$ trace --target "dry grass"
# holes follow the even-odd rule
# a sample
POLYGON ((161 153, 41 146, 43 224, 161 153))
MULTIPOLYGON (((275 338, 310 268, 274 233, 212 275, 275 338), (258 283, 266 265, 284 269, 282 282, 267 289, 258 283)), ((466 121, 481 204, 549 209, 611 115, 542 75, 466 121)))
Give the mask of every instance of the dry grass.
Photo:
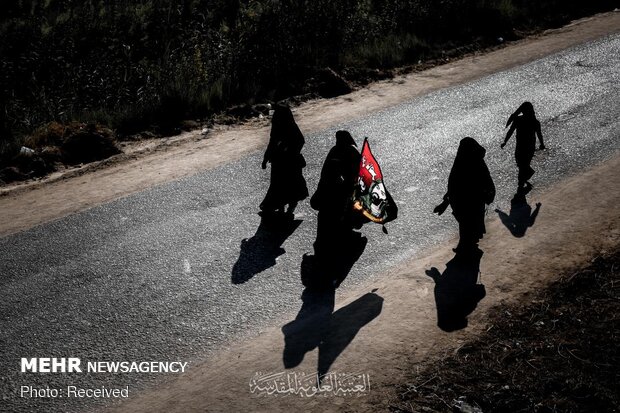
POLYGON ((454 401, 461 397, 472 407, 478 407, 484 412, 611 412, 620 410, 620 353, 618 343, 620 336, 620 251, 608 256, 596 258, 588 268, 563 276, 547 289, 526 300, 528 304, 517 307, 495 307, 490 329, 482 337, 461 347, 453 356, 425 368, 422 373, 411 377, 411 382, 399 388, 399 400, 392 405, 393 412, 451 411, 454 401))

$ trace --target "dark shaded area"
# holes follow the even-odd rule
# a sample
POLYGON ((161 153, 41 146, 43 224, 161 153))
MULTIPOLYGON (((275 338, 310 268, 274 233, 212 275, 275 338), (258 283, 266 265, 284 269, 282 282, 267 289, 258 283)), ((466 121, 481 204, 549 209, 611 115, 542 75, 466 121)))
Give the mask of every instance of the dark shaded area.
POLYGON ((320 179, 316 190, 310 200, 311 207, 318 211, 317 224, 317 236, 313 246, 316 255, 304 255, 301 270, 302 283, 308 288, 337 288, 346 277, 354 264, 358 260, 365 248, 367 239, 352 228, 361 228, 363 221, 360 214, 352 210, 352 197, 358 176, 361 155, 356 148, 356 142, 348 131, 340 130, 335 135, 336 142, 327 155, 322 167, 320 179))
POLYGON ((325 336, 319 345, 319 353, 318 368, 319 378, 327 374, 331 366, 336 359, 354 339, 358 332, 366 325, 379 316, 382 310, 383 302, 383 298, 375 293, 371 292, 366 294, 355 301, 340 309, 333 313, 328 326, 330 333, 325 336))
POLYGON ((111 1, 25 0, 3 2, 0 18, 0 113, 5 113, 8 133, 0 135, 0 141, 26 133, 49 121, 99 121, 126 135, 149 129, 164 133, 175 130, 180 120, 206 116, 229 106, 266 100, 275 101, 292 96, 332 96, 348 92, 351 87, 341 73, 360 83, 390 75, 385 69, 431 59, 446 59, 472 50, 519 37, 522 31, 558 26, 574 18, 617 7, 615 0, 547 0, 535 2, 524 0, 489 1, 379 0, 314 1, 176 0, 115 0, 111 1))
POLYGON ((88 125, 74 134, 67 137, 62 144, 60 148, 63 155, 64 162, 71 165, 105 159, 120 152, 111 134, 102 133, 97 129, 95 125, 88 125))
POLYGON ((448 333, 467 327, 467 318, 475 309, 478 304, 487 294, 484 285, 478 282, 480 270, 480 262, 483 252, 479 249, 463 252, 459 252, 446 264, 446 268, 442 274, 435 266, 425 272, 436 282, 434 292, 437 311, 437 326, 448 333))
POLYGON ((303 285, 309 289, 318 290, 338 288, 342 282, 346 279, 353 266, 361 256, 368 242, 367 238, 352 230, 351 234, 347 241, 330 251, 324 251, 315 255, 307 254, 303 256, 301 267, 301 280, 303 285))
POLYGON ((459 225, 459 243, 455 250, 470 253, 470 250, 476 250, 479 241, 486 232, 484 220, 487 205, 494 201, 496 192, 494 183, 484 159, 487 150, 471 137, 465 137, 460 141, 456 156, 448 178, 448 188, 443 198, 443 202, 434 208, 433 212, 441 215, 450 206, 453 214, 459 225))
POLYGON ((361 156, 356 147, 356 142, 348 131, 340 130, 335 135, 335 145, 330 149, 322 166, 320 179, 316 190, 310 199, 310 204, 312 208, 318 211, 317 224, 317 237, 313 247, 317 255, 328 256, 347 242, 354 224, 354 214, 352 208, 352 197, 358 177, 359 168, 361 156))
POLYGON ((545 149, 540 123, 536 117, 534 108, 531 102, 526 101, 510 116, 505 127, 509 127, 504 141, 501 145, 502 150, 516 130, 515 160, 518 168, 518 189, 525 188, 530 189, 532 185, 529 180, 535 173, 534 169, 530 165, 536 149, 536 138, 540 143, 540 151, 545 149))
POLYGON ((305 354, 317 348, 319 352, 317 371, 320 378, 327 374, 332 364, 353 340, 359 331, 381 313, 384 299, 373 291, 362 296, 353 302, 341 308, 332 314, 334 307, 334 290, 316 291, 305 289, 301 296, 303 304, 295 320, 282 327, 285 343, 283 358, 284 367, 288 369, 296 367, 303 361, 305 354))
POLYGON ((536 208, 532 212, 532 207, 527 203, 526 195, 530 190, 527 188, 519 188, 511 200, 511 208, 509 214, 506 213, 498 209, 495 210, 502 222, 511 233, 515 237, 519 238, 524 236, 527 230, 534 225, 542 204, 540 203, 536 203, 536 208))
POLYGON ((287 213, 292 214, 298 202, 308 197, 309 193, 303 173, 306 163, 301 151, 305 143, 304 137, 295 121, 290 108, 282 105, 277 105, 273 113, 270 140, 263 157, 262 169, 266 169, 268 162, 271 166, 270 185, 264 199, 259 206, 264 213, 271 213, 275 211, 284 212, 284 208, 288 205, 287 213))
POLYGON ((284 367, 288 369, 296 367, 303 361, 305 354, 317 348, 325 335, 329 333, 330 319, 334 310, 335 304, 335 290, 331 289, 320 291, 305 289, 301 295, 302 305, 295 319, 282 327, 282 331, 284 335, 285 345, 283 353, 283 359, 284 367))
POLYGON ((464 344, 452 355, 439 361, 413 368, 407 384, 399 387, 399 398, 391 406, 391 412, 431 411, 445 412, 448 404, 461 397, 471 406, 478 405, 483 412, 612 412, 620 410, 620 393, 617 386, 620 381, 620 348, 617 344, 620 337, 620 271, 620 251, 616 250, 613 254, 597 258, 585 269, 568 272, 544 290, 523 296, 518 305, 498 305, 490 311, 492 315, 487 332, 477 339, 464 344))
POLYGON ((0 164, 8 165, 0 170, 0 180, 6 183, 44 176, 49 173, 63 168, 67 165, 77 165, 106 159, 121 152, 116 143, 115 135, 113 131, 98 124, 89 124, 74 122, 64 125, 56 122, 52 122, 44 127, 40 128, 24 142, 26 148, 22 148, 12 156, 7 156, 4 160, 0 160, 0 164))
POLYGON ((233 284, 241 284, 246 282, 254 276, 276 264, 276 258, 282 255, 286 252, 282 246, 284 242, 297 228, 301 224, 302 220, 296 220, 292 214, 267 214, 261 218, 261 222, 253 237, 242 240, 240 250, 240 255, 237 261, 233 266, 231 280, 233 284))

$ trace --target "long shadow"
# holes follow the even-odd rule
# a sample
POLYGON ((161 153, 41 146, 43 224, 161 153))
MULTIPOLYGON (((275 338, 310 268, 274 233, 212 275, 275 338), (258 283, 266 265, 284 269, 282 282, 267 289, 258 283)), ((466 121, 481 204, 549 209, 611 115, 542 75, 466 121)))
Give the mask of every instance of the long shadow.
POLYGON ((359 331, 367 324, 378 316, 382 312, 383 299, 373 291, 362 296, 353 302, 333 313, 335 290, 315 291, 306 288, 302 294, 303 304, 295 320, 282 327, 285 343, 283 358, 284 367, 288 369, 296 367, 303 361, 305 354, 317 348, 319 353, 317 370, 319 378, 327 374, 332 364, 353 340, 359 331))
POLYGON ((318 369, 319 377, 323 377, 337 358, 353 340, 360 330, 374 319, 381 313, 384 299, 374 292, 366 294, 332 314, 329 324, 329 334, 325 335, 319 346, 318 369))
POLYGON ((519 238, 524 236, 527 230, 534 225, 542 203, 536 203, 536 207, 532 213, 532 208, 527 201, 526 196, 529 191, 529 188, 519 188, 511 201, 511 207, 509 215, 498 209, 495 210, 498 214, 502 222, 511 233, 515 237, 519 238))
POLYGON ((301 279, 302 283, 306 288, 318 290, 338 288, 342 282, 346 279, 353 266, 361 256, 367 244, 368 240, 358 232, 352 231, 346 243, 335 248, 329 253, 315 253, 315 255, 305 254, 302 259, 301 270, 301 279))
POLYGON ((486 295, 484 284, 478 284, 478 276, 480 269, 480 262, 483 252, 477 248, 466 251, 459 251, 446 265, 446 270, 442 274, 435 266, 425 272, 436 282, 434 292, 437 311, 437 326, 448 333, 465 328, 468 324, 467 318, 475 309, 478 304, 486 295))
POLYGON ((301 297, 302 301, 302 306, 295 319, 282 327, 282 331, 284 335, 285 345, 283 356, 284 367, 288 369, 298 366, 303 360, 306 353, 318 347, 322 340, 329 330, 330 319, 334 309, 335 303, 335 289, 320 291, 313 290, 306 288, 303 292, 301 297))
POLYGON ((282 245, 287 238, 298 228, 302 221, 294 219, 292 215, 288 214, 280 214, 278 215, 266 215, 261 218, 261 222, 255 233, 251 238, 242 240, 240 248, 240 255, 232 269, 232 273, 231 280, 233 284, 241 284, 247 282, 255 275, 275 265, 276 263, 276 258, 286 253, 282 245))

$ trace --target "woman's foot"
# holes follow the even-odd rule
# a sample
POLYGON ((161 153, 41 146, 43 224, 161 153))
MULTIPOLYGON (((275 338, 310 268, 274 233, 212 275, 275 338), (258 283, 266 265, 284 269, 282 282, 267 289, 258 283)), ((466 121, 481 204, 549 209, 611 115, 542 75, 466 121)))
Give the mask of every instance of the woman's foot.
POLYGON ((297 202, 293 202, 291 203, 290 203, 286 212, 286 214, 293 215, 294 215, 294 211, 298 203, 297 202))

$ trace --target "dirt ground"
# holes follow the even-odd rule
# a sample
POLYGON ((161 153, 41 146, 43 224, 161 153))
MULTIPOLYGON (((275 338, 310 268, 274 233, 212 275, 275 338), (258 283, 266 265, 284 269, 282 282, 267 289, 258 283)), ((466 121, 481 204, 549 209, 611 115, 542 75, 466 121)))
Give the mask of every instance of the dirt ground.
POLYGON ((286 345, 281 327, 295 318, 295 314, 284 315, 279 326, 272 327, 256 338, 237 345, 198 365, 192 366, 186 374, 177 380, 140 394, 112 410, 122 412, 184 412, 193 411, 226 412, 236 411, 267 412, 308 411, 371 412, 388 411, 397 398, 399 386, 410 381, 412 374, 432 361, 449 357, 465 344, 492 327, 490 319, 500 304, 511 304, 528 300, 529 294, 542 289, 561 276, 587 266, 593 257, 615 251, 620 245, 620 179, 609 179, 618 176, 620 156, 616 156, 587 172, 564 181, 544 194, 530 193, 527 199, 530 205, 541 202, 541 209, 534 226, 521 238, 514 238, 498 218, 494 218, 487 225, 487 234, 480 245, 483 254, 480 265, 481 281, 486 286, 486 295, 469 318, 467 328, 448 333, 438 328, 433 279, 425 271, 437 266, 440 272, 454 255, 451 248, 455 241, 424 254, 378 277, 372 282, 337 299, 336 311, 329 318, 317 321, 331 326, 317 338, 311 317, 296 346, 306 355, 297 366, 289 370, 284 367, 286 345), (325 357, 333 361, 329 371, 338 374, 366 374, 370 381, 370 389, 357 395, 318 395, 303 397, 297 394, 259 394, 251 391, 251 381, 258 374, 289 372, 301 375, 315 373, 325 357), (360 326, 360 318, 369 321, 360 326))
MULTIPOLYGON (((124 148, 125 153, 106 160, 52 175, 42 180, 8 186, 0 190, 0 209, 4 218, 0 221, 0 236, 11 234, 51 220, 167 182, 218 166, 266 147, 270 127, 267 120, 257 120, 233 127, 219 126, 205 137, 200 131, 190 132, 169 139, 143 142, 124 148)), ((436 90, 476 79, 486 75, 510 68, 564 49, 620 30, 620 12, 611 12, 577 21, 563 28, 546 31, 540 35, 509 44, 505 47, 485 54, 474 54, 460 60, 427 70, 376 83, 347 95, 331 99, 323 99, 307 102, 295 109, 296 120, 304 133, 309 134, 346 121, 350 121, 368 114, 436 90)))
POLYGON ((548 288, 530 293, 516 305, 501 305, 493 309, 489 319, 490 327, 477 339, 462 346, 449 357, 432 361, 422 372, 412 373, 410 381, 401 386, 400 397, 390 408, 395 413, 443 411, 459 404, 462 411, 465 404, 486 413, 499 412, 615 412, 620 408, 620 349, 617 345, 620 323, 620 249, 608 255, 598 256, 585 269, 563 275, 548 288))

